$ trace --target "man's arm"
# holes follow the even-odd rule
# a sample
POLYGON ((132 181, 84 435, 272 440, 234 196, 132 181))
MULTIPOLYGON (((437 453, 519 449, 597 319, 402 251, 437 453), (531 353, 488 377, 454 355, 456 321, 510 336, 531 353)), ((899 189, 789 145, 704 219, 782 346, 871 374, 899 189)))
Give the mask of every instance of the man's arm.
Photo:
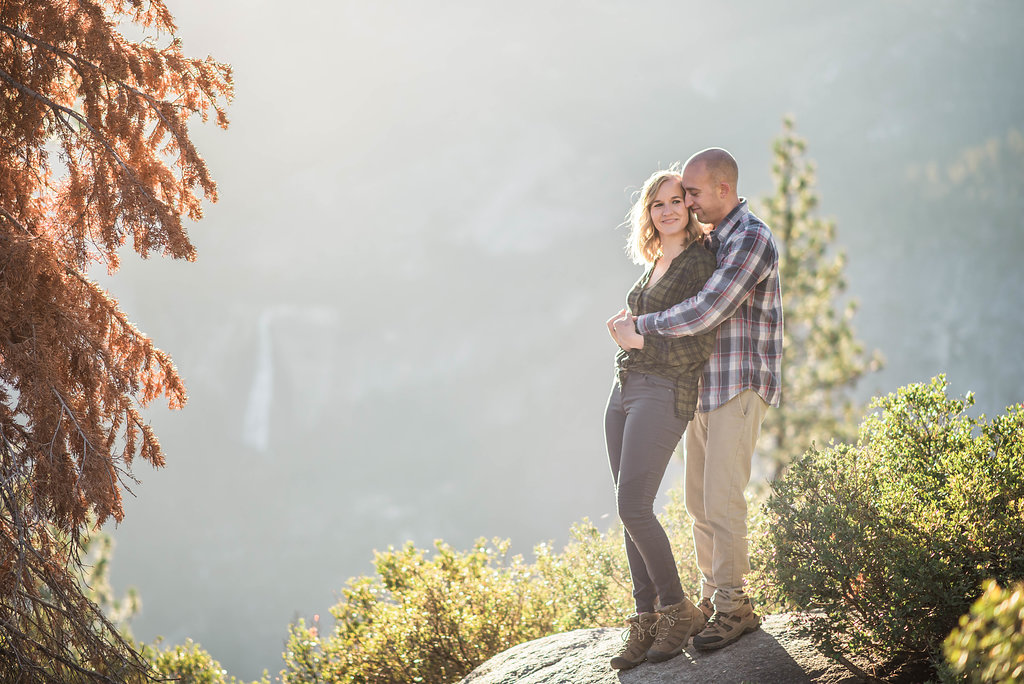
POLYGON ((726 244, 728 251, 722 262, 698 294, 662 312, 637 317, 636 326, 640 334, 673 337, 693 335, 712 330, 733 315, 757 284, 770 274, 777 260, 778 256, 766 227, 756 224, 738 228, 738 235, 730 237, 726 244))

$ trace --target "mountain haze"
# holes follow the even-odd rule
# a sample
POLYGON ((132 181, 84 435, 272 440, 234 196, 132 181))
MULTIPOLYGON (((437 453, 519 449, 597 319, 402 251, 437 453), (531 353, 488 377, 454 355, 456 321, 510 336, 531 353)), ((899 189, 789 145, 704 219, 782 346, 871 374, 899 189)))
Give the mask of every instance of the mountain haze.
POLYGON ((103 278, 135 322, 174 358, 191 392, 184 412, 149 411, 169 461, 164 471, 140 470, 124 523, 115 529, 114 582, 139 588, 145 607, 132 627, 138 638, 196 639, 239 678, 277 670, 289 619, 325 613, 347 577, 371 571, 372 549, 439 538, 463 548, 480 536, 510 537, 519 553, 546 539, 564 543, 569 524, 584 516, 614 522, 614 504, 601 431, 614 348, 603 326, 641 270, 625 258, 623 220, 634 192, 650 173, 709 145, 726 146, 741 163, 740 192, 754 200, 770 193, 771 142, 790 113, 818 165, 822 214, 838 221, 837 248, 847 250, 849 294, 860 301, 857 336, 886 355, 888 368, 861 384, 861 399, 947 371, 954 393, 977 392, 979 411, 997 412, 1022 398, 1024 321, 1017 302, 1023 290, 1024 72, 1024 6, 1012 1, 816 3, 574 2, 260 2, 170 1, 188 51, 233 63, 237 90, 230 131, 200 128, 194 137, 218 180, 221 199, 191 231, 200 256, 194 265, 127 259, 119 275, 103 278))

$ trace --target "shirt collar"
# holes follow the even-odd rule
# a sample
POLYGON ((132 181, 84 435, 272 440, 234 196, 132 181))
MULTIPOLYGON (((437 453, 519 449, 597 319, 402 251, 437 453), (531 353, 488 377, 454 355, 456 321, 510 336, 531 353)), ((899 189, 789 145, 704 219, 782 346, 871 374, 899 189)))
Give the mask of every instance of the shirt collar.
POLYGON ((747 198, 741 197, 739 202, 726 216, 723 220, 716 225, 712 232, 720 243, 724 242, 733 228, 741 222, 745 215, 749 213, 747 198))

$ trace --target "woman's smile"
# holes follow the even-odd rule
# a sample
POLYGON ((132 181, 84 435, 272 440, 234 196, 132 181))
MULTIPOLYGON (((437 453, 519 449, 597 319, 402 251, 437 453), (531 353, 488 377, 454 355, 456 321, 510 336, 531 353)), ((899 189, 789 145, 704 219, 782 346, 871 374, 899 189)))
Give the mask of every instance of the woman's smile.
POLYGON ((684 194, 681 183, 677 182, 664 182, 655 195, 650 207, 650 214, 652 222, 660 234, 674 234, 685 228, 689 221, 688 210, 685 205, 684 194))

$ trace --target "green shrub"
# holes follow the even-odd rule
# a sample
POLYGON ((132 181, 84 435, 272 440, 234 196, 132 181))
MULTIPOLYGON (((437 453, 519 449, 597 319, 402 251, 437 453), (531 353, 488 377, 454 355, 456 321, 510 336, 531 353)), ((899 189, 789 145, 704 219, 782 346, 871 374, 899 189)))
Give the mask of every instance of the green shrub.
MULTIPOLYGON (((343 590, 341 600, 330 610, 336 622, 328 634, 321 633, 318 618, 310 625, 301 619, 291 626, 281 677, 285 684, 321 682, 449 682, 458 680, 487 659, 514 645, 561 631, 621 624, 632 609, 631 589, 620 524, 603 533, 587 520, 572 526, 569 543, 560 554, 547 543, 535 547, 535 563, 526 563, 520 556, 508 556, 508 541, 478 541, 474 548, 462 553, 439 541, 432 556, 410 544, 375 555, 376 577, 353 578, 343 590)), ((681 570, 692 568, 683 585, 692 590, 699 590, 688 521, 677 493, 673 495, 663 521, 675 547, 681 570)))
MULTIPOLYGON (((588 520, 571 527, 570 542, 560 554, 554 553, 549 545, 540 545, 535 551, 537 558, 535 573, 548 588, 556 604, 554 631, 563 631, 600 626, 624 625, 624 617, 633 612, 632 587, 624 547, 622 525, 617 524, 603 534, 588 520)), ((682 499, 682 487, 669 489, 666 509, 659 517, 671 544, 684 591, 695 594, 700 591, 700 575, 696 565, 691 528, 691 519, 685 511, 682 499)))
POLYGON ((966 677, 972 682, 1024 682, 1024 583, 1017 584, 1012 590, 1002 589, 996 582, 987 582, 983 596, 972 605, 969 614, 960 618, 959 627, 955 628, 944 643, 944 653, 950 668, 957 676, 966 677))
POLYGON ((945 379, 941 376, 926 384, 909 385, 870 404, 877 412, 864 419, 856 446, 838 445, 809 450, 774 484, 765 508, 758 550, 761 566, 750 580, 771 600, 807 611, 800 628, 823 652, 858 673, 881 678, 930 676, 932 659, 937 657, 942 641, 978 594, 986 577, 1003 582, 1024 579, 1024 413, 1019 405, 991 421, 966 415, 973 398, 947 398, 945 379))
MULTIPOLYGON (((189 638, 184 645, 175 645, 165 650, 159 650, 159 641, 151 645, 142 645, 141 654, 152 666, 151 674, 158 681, 172 680, 185 684, 242 684, 235 678, 230 676, 212 656, 189 638)), ((265 673, 262 679, 252 684, 269 684, 270 680, 265 673)))
POLYGON ((342 591, 342 600, 330 610, 337 623, 329 636, 320 636, 318 625, 308 626, 302 620, 291 627, 282 682, 449 682, 462 676, 494 653, 550 631, 555 611, 549 590, 518 557, 508 558, 508 542, 479 542, 471 551, 461 553, 438 541, 433 558, 411 545, 377 554, 374 562, 378 578, 353 578, 342 591))
POLYGON ((551 606, 551 627, 545 634, 598 626, 619 624, 631 611, 631 586, 620 524, 604 534, 586 520, 573 526, 570 531, 571 541, 561 554, 555 553, 550 544, 542 544, 535 548, 536 562, 533 571, 535 579, 544 589, 551 606))
MULTIPOLYGON (((672 546, 673 552, 683 589, 693 600, 698 600, 701 591, 702 577, 697 565, 692 530, 692 519, 686 511, 684 503, 684 488, 682 483, 668 490, 668 501, 664 511, 659 517, 672 546)), ((753 530, 754 517, 760 509, 760 502, 749 489, 747 493, 748 515, 748 529, 753 530)))

